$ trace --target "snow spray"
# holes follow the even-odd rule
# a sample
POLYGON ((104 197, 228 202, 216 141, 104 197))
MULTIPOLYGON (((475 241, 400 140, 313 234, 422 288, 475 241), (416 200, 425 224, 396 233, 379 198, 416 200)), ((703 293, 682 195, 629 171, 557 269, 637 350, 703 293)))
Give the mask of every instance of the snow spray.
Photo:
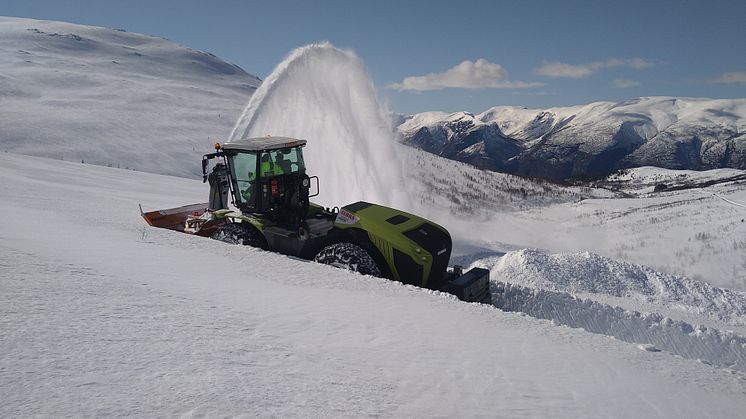
POLYGON ((309 140, 304 152, 308 175, 320 177, 320 195, 313 201, 326 206, 341 206, 361 200, 393 206, 406 204, 406 198, 402 166, 390 115, 379 103, 374 86, 361 61, 353 52, 339 49, 328 43, 306 45, 294 50, 281 62, 253 95, 230 135, 231 141, 268 135, 290 137, 309 140))

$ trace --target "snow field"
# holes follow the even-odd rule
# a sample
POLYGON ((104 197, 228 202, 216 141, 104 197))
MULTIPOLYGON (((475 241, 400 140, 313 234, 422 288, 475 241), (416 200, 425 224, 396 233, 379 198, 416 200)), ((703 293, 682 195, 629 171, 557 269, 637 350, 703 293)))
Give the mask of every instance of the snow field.
POLYGON ((1 268, 0 320, 0 392, 2 416, 195 416, 310 417, 327 416, 570 417, 711 416, 736 418, 746 405, 743 377, 663 353, 640 351, 636 346, 484 306, 459 302, 451 297, 264 252, 145 226, 136 208, 139 201, 148 209, 201 201, 206 187, 198 181, 1 153, 0 157, 1 193, 6 211, 0 220, 1 268))

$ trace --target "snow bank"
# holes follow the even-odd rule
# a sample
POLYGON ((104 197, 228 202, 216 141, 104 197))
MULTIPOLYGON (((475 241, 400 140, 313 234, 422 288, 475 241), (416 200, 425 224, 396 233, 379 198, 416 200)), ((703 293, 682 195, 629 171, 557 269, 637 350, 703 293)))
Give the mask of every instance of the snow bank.
POLYGON ((742 325, 746 322, 746 294, 717 288, 704 283, 656 272, 648 268, 588 253, 551 255, 535 250, 525 249, 508 253, 501 257, 492 257, 477 261, 475 265, 491 268, 493 304, 502 310, 520 312, 538 318, 551 320, 556 323, 614 337, 624 341, 652 346, 689 359, 697 359, 716 366, 746 372, 746 339, 731 331, 724 331, 671 318, 669 314, 696 313, 742 325), (631 307, 649 307, 657 312, 643 313, 631 307))
MULTIPOLYGON (((746 339, 731 332, 725 332, 702 326, 694 326, 685 322, 668 318, 656 313, 644 314, 634 311, 629 311, 587 299, 578 298, 563 292, 557 292, 494 281, 491 285, 494 306, 507 311, 521 312, 537 318, 551 320, 555 323, 585 330, 594 333, 608 335, 627 342, 647 344, 686 358, 698 360, 719 367, 746 372, 746 339)), ((652 351, 647 346, 645 350, 652 351)))
POLYGON ((737 325, 746 325, 746 293, 714 287, 706 283, 677 276, 664 274, 643 266, 608 258, 587 252, 572 254, 547 254, 537 250, 526 249, 510 252, 500 258, 491 258, 477 263, 491 268, 492 277, 513 284, 563 293, 604 295, 614 297, 622 297, 702 314, 737 325))

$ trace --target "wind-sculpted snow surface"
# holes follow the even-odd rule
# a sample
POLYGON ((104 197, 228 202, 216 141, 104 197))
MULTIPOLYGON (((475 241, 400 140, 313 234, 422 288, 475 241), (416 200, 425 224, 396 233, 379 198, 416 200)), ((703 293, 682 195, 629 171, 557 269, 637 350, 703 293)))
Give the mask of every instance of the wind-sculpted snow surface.
POLYGON ((367 200, 392 205, 404 202, 402 169, 389 115, 378 102, 375 89, 361 61, 353 52, 341 50, 326 42, 296 49, 274 70, 252 97, 230 136, 231 140, 271 135, 308 139, 305 155, 309 174, 319 176, 321 181, 319 203, 331 206, 342 205, 359 200, 367 200))

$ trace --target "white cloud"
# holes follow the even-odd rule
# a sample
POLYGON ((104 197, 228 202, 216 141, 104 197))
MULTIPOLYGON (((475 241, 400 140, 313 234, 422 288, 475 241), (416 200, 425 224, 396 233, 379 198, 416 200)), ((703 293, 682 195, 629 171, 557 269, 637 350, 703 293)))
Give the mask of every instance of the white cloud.
POLYGON ((613 82, 614 86, 618 88, 628 88, 635 87, 640 85, 640 82, 638 81, 626 79, 614 79, 613 82))
POLYGON ((542 76, 562 78, 581 78, 594 73, 595 71, 587 66, 566 64, 567 63, 553 62, 551 63, 544 63, 541 67, 534 69, 534 74, 542 76))
POLYGON ((731 72, 729 73, 725 73, 718 78, 711 81, 717 83, 736 83, 746 85, 746 72, 731 72))
POLYGON ((401 83, 394 83, 387 86, 388 88, 402 91, 407 90, 421 91, 434 90, 440 90, 446 88, 478 89, 487 88, 514 89, 540 87, 543 83, 533 83, 508 80, 507 72, 498 64, 480 58, 475 61, 464 61, 442 73, 431 73, 421 76, 406 77, 401 83))
POLYGON ((655 66, 655 64, 640 58, 631 58, 633 59, 626 60, 626 62, 622 65, 625 65, 635 69, 640 70, 648 68, 655 66))
POLYGON ((641 58, 622 59, 614 58, 609 58, 608 60, 576 65, 559 62, 545 62, 539 67, 533 70, 534 74, 542 76, 557 78, 582 78, 594 74, 600 70, 605 68, 620 67, 627 67, 639 70, 654 66, 655 64, 641 58))

